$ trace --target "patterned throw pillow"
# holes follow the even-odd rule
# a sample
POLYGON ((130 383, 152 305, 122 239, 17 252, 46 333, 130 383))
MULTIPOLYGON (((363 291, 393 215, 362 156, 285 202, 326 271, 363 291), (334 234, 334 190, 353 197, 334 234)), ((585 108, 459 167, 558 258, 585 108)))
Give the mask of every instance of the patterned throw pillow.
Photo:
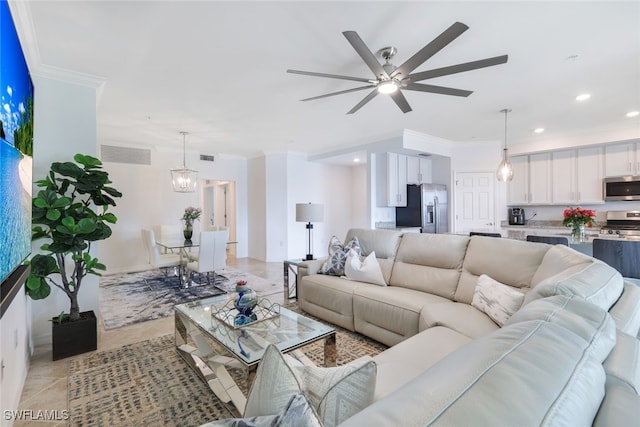
POLYGON ((354 236, 351 241, 344 245, 342 243, 336 236, 332 236, 330 241, 328 250, 329 256, 318 272, 321 274, 334 275, 340 276, 344 275, 344 268, 347 258, 352 251, 359 256, 361 255, 361 248, 358 239, 354 236))
POLYGON ((507 320, 520 308, 524 300, 524 294, 510 286, 501 283, 488 276, 483 274, 478 279, 471 305, 486 314, 496 323, 502 327, 507 320))
POLYGON ((252 417, 279 413, 293 395, 302 392, 318 415, 324 427, 336 426, 370 405, 373 401, 377 369, 375 361, 370 356, 365 356, 345 365, 328 368, 304 365, 290 356, 281 354, 275 345, 269 345, 258 367, 255 379, 248 396, 244 417, 252 417))

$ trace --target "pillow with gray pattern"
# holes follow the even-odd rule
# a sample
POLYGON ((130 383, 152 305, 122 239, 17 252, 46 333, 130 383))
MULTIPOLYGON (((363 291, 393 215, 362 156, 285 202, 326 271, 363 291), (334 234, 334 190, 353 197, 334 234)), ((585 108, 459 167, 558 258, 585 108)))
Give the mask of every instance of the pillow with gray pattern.
POLYGON ((344 275, 344 269, 347 258, 349 254, 361 256, 361 248, 358 239, 354 236, 351 241, 343 245, 341 241, 335 236, 331 237, 328 250, 329 256, 318 272, 319 274, 334 275, 340 276, 344 275))

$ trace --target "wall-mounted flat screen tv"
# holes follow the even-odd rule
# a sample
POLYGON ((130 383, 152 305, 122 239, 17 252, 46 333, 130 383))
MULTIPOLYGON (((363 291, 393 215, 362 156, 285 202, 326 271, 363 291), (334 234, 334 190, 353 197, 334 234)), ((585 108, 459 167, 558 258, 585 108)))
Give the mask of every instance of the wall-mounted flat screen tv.
POLYGON ((31 250, 31 202, 32 180, 33 112, 34 89, 7 0, 0 0, 0 282, 4 281, 29 255, 31 250))

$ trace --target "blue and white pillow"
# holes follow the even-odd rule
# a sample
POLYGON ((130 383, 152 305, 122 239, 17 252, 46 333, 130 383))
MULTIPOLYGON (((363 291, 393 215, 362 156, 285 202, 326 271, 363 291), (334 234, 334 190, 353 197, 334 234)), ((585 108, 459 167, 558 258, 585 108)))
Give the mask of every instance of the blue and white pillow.
POLYGON ((332 236, 330 241, 328 250, 329 256, 318 272, 321 274, 334 275, 340 276, 344 275, 344 269, 347 258, 350 254, 360 256, 362 255, 360 244, 356 236, 354 236, 351 241, 343 245, 341 241, 336 236, 332 236))

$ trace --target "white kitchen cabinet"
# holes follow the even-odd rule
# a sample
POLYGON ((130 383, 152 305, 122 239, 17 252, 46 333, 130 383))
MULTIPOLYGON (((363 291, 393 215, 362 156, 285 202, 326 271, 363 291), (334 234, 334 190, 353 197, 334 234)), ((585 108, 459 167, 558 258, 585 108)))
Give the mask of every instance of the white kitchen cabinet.
POLYGON ((538 154, 533 154, 529 156, 529 175, 528 179, 529 183, 529 195, 528 200, 529 204, 548 204, 552 202, 551 168, 551 153, 540 153, 538 154))
POLYGON ((575 150, 562 150, 552 152, 552 179, 553 183, 552 194, 552 202, 555 204, 573 204, 576 200, 576 161, 575 150))
POLYGON ((606 146, 604 155, 605 159, 604 174, 608 177, 613 176, 636 175, 640 173, 640 156, 638 144, 634 143, 626 143, 624 144, 612 144, 606 146))
POLYGON ((377 179, 376 192, 377 206, 398 207, 404 207, 407 203, 407 156, 395 153, 376 153, 376 165, 377 179))
POLYGON ((577 150, 576 176, 577 190, 577 194, 576 201, 581 204, 586 204, 603 203, 603 184, 604 172, 603 147, 589 147, 587 148, 581 148, 577 150))
POLYGON ((508 205, 519 205, 528 204, 529 198, 528 176, 529 164, 529 156, 524 155, 522 156, 513 156, 509 158, 514 171, 514 176, 512 181, 508 182, 508 205))
POLYGON ((415 184, 417 185, 425 183, 432 183, 432 164, 431 159, 412 156, 407 156, 407 184, 415 184))

